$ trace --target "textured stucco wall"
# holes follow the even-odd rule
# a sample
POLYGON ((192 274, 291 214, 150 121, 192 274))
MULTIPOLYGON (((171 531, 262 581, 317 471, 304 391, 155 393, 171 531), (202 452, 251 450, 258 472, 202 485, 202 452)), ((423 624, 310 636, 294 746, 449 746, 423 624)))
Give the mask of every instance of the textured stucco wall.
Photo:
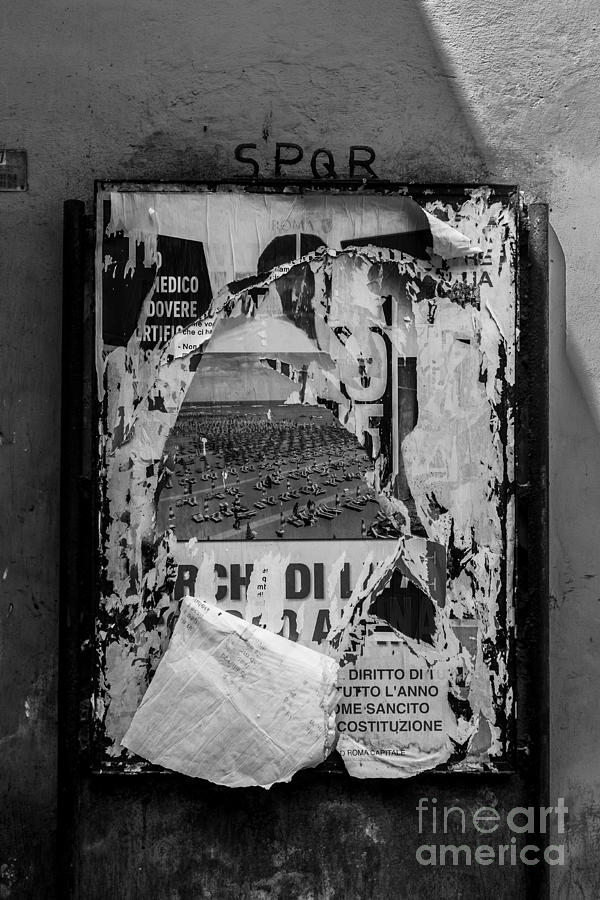
POLYGON ((600 718, 595 690, 600 678, 600 318, 598 291, 600 268, 597 247, 600 230, 600 76, 599 56, 600 8, 593 0, 568 4, 536 0, 523 4, 500 0, 485 8, 463 0, 425 0, 424 6, 458 85, 458 90, 485 140, 492 169, 502 177, 517 179, 527 194, 550 202, 552 227, 551 254, 551 475, 551 613, 550 698, 551 720, 551 800, 563 795, 570 810, 568 837, 568 868, 551 872, 554 898, 590 898, 600 895, 600 871, 597 863, 600 838, 600 718))
POLYGON ((598 834, 600 830, 600 718, 594 690, 600 673, 599 637, 600 427, 600 316, 597 308, 600 97, 598 39, 600 12, 595 0, 566 4, 556 0, 498 0, 486 5, 469 0, 383 0, 373 3, 309 0, 302 4, 257 0, 251 3, 142 0, 23 1, 0 8, 0 144, 29 150, 30 191, 23 195, 0 194, 0 694, 1 796, 0 896, 47 897, 52 878, 56 703, 59 410, 62 200, 70 196, 90 200, 93 177, 213 177, 244 173, 231 152, 238 141, 256 141, 269 174, 277 139, 331 148, 341 163, 351 143, 370 144, 377 150, 376 173, 399 180, 518 180, 529 197, 550 201, 557 240, 553 244, 552 425, 552 796, 564 795, 571 810, 569 869, 552 871, 556 898, 599 896, 598 834))

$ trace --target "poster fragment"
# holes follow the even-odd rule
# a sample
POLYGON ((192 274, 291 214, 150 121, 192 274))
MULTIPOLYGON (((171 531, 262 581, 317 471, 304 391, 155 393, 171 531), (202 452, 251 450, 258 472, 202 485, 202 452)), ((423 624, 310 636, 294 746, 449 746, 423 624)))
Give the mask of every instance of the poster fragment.
POLYGON ((230 787, 256 785, 267 787, 276 782, 287 781, 300 769, 315 766, 327 755, 335 737, 334 723, 337 694, 335 661, 242 620, 203 601, 186 596, 170 645, 122 744, 155 764, 230 787))

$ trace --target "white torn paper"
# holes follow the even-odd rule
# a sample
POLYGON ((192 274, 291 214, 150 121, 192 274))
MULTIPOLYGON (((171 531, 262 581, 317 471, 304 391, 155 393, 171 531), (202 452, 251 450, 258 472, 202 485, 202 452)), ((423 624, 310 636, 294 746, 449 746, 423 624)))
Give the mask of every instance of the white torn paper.
POLYGON ((338 694, 336 683, 338 665, 334 660, 242 620, 198 598, 186 597, 169 647, 122 743, 125 747, 153 763, 189 775, 231 787, 250 786, 268 787, 276 782, 287 781, 300 769, 317 766, 329 754, 334 737, 334 714, 338 694))

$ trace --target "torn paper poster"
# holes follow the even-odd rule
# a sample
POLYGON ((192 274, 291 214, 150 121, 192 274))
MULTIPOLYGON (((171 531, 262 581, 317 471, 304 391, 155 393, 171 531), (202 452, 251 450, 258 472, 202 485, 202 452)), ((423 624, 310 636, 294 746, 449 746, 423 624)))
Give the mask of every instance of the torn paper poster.
POLYGON ((300 769, 317 765, 329 755, 335 736, 334 724, 337 695, 337 664, 334 660, 271 633, 196 598, 186 597, 170 645, 123 741, 123 745, 152 763, 231 787, 253 785, 268 787, 275 782, 287 781, 300 769))
MULTIPOLYGON (((103 411, 99 440, 101 591, 97 624, 98 680, 94 703, 102 767, 130 770, 152 761, 217 780, 214 761, 196 731, 183 759, 160 757, 141 727, 180 639, 176 624, 182 603, 204 603, 198 640, 207 640, 214 619, 233 641, 241 628, 265 637, 255 667, 271 666, 271 653, 305 651, 308 668, 331 662, 337 671, 334 738, 325 744, 355 777, 407 777, 431 768, 482 769, 502 764, 511 750, 513 716, 511 682, 514 521, 514 409, 517 204, 515 197, 483 188, 440 198, 430 193, 416 201, 404 192, 314 190, 301 193, 234 188, 141 192, 123 187, 100 193, 97 249, 98 389, 103 411)), ((227 783, 258 784, 290 776, 265 774, 256 729, 239 721, 237 731, 219 731, 230 750, 253 747, 227 783)), ((221 682, 213 664, 191 681, 189 701, 204 709, 221 682)), ((289 739, 291 724, 275 703, 272 725, 289 739)), ((176 714, 178 683, 169 677, 163 694, 176 714)), ((238 668, 230 689, 246 697, 246 674, 238 668)), ((308 752, 293 759, 296 770, 319 759, 308 752)))
POLYGON ((447 663, 412 652, 400 635, 380 634, 375 623, 370 623, 363 652, 354 665, 348 665, 339 672, 340 697, 337 708, 336 724, 338 735, 337 749, 351 775, 362 777, 405 777, 447 762, 452 754, 455 738, 455 720, 448 701, 449 683, 447 663))

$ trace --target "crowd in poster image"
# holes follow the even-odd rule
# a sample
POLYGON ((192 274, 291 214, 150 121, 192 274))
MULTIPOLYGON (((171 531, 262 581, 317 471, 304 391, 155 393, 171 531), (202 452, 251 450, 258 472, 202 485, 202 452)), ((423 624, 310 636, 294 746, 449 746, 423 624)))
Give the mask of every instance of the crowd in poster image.
POLYGON ((366 477, 374 465, 353 435, 327 409, 298 405, 271 407, 264 404, 233 404, 184 408, 166 446, 168 457, 161 478, 161 491, 157 511, 157 529, 173 531, 178 540, 232 540, 395 538, 400 533, 396 523, 384 514, 366 477))

